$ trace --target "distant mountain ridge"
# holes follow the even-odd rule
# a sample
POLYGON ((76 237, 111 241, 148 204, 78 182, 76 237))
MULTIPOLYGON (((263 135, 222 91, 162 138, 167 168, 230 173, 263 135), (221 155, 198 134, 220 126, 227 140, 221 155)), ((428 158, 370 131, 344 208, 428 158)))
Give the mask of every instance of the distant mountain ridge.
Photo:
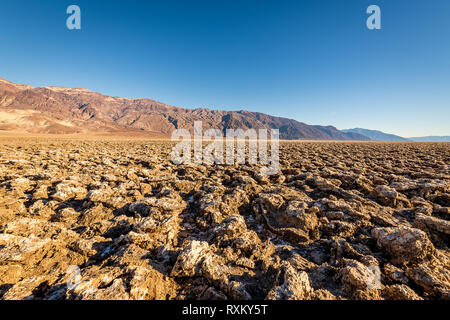
POLYGON ((193 109, 186 109, 168 105, 149 99, 130 99, 108 96, 82 88, 44 87, 33 87, 28 85, 16 84, 0 78, 0 130, 7 131, 18 131, 30 133, 65 134, 80 134, 113 133, 120 134, 141 132, 169 137, 173 130, 180 128, 189 129, 192 133, 194 121, 202 121, 204 130, 210 128, 217 128, 225 133, 226 129, 280 129, 280 138, 290 140, 296 139, 317 140, 359 140, 366 141, 370 139, 363 135, 351 132, 345 133, 332 126, 314 126, 286 118, 271 116, 263 113, 244 111, 224 111, 201 108, 193 109))
POLYGON ((402 137, 397 135, 384 133, 384 132, 376 130, 372 130, 360 128, 355 128, 351 129, 348 129, 340 130, 347 133, 357 133, 365 136, 375 141, 408 141, 408 139, 402 137))
POLYGON ((403 141, 426 142, 450 142, 450 136, 433 136, 419 137, 405 138, 397 135, 385 133, 381 131, 376 130, 372 130, 360 128, 355 128, 353 129, 345 129, 341 131, 348 133, 357 133, 365 136, 369 138, 374 141, 393 141, 391 142, 399 141, 399 142, 403 141))
POLYGON ((450 136, 427 136, 423 137, 415 137, 409 138, 407 139, 411 141, 422 142, 450 142, 450 136))

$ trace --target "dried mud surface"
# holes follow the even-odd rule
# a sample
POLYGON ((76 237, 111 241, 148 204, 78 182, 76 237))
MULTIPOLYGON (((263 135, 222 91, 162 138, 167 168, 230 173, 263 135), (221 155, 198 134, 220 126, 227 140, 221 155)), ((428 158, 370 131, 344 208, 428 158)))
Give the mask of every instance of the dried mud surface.
POLYGON ((268 178, 259 175, 257 166, 225 166, 175 165, 170 161, 171 143, 150 141, 86 140, 0 138, 0 299, 407 299, 450 299, 450 174, 450 144, 306 142, 280 143, 280 174, 268 178))

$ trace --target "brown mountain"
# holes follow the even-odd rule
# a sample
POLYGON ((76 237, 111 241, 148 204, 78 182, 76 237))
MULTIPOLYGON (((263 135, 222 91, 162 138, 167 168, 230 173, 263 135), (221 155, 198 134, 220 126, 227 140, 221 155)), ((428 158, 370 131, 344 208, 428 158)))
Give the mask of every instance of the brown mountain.
POLYGON ((211 110, 202 108, 192 109, 185 109, 168 105, 149 99, 130 99, 106 96, 86 89, 78 88, 46 87, 34 87, 26 85, 16 84, 0 78, 0 131, 16 131, 32 133, 67 134, 94 134, 99 133, 122 134, 139 132, 162 136, 170 136, 171 132, 178 128, 184 128, 192 131, 194 121, 203 121, 203 129, 212 128, 217 128, 225 132, 226 129, 270 128, 279 129, 281 139, 342 140, 371 140, 364 136, 356 133, 344 133, 331 126, 312 126, 290 119, 272 116, 256 112, 211 110))

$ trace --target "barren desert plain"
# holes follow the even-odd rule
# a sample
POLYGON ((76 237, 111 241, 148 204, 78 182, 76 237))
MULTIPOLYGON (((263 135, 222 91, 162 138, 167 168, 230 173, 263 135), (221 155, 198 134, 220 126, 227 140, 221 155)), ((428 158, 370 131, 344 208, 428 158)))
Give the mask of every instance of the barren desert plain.
POLYGON ((32 137, 1 136, 0 141, 0 299, 292 299, 296 300, 349 299, 375 299, 430 300, 450 299, 450 143, 321 142, 280 142, 280 174, 267 177, 259 175, 258 165, 174 165, 171 160, 172 141, 137 139, 32 137))

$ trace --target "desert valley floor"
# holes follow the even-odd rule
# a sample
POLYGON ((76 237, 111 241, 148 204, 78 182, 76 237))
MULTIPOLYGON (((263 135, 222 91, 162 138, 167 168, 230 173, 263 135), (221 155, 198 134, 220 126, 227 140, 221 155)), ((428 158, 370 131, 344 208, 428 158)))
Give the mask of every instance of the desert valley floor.
POLYGON ((284 142, 280 144, 280 174, 268 177, 260 176, 256 165, 225 166, 176 165, 171 162, 170 152, 173 145, 170 141, 1 137, 0 142, 0 299, 408 299, 450 299, 450 143, 284 142))

